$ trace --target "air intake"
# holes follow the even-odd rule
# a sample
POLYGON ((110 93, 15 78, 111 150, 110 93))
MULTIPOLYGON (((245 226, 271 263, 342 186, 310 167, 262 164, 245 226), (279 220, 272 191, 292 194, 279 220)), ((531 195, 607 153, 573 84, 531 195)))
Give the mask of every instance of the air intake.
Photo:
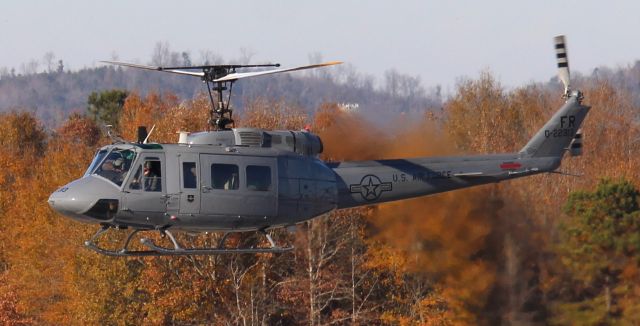
POLYGON ((236 145, 241 146, 257 147, 261 147, 263 143, 263 131, 259 129, 245 128, 236 128, 238 129, 233 129, 235 137, 235 141, 236 145))

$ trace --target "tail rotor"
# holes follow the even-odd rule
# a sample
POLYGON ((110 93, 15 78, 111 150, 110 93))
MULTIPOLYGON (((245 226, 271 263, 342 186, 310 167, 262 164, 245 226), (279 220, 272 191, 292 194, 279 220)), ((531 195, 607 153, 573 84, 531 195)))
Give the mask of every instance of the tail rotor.
POLYGON ((565 35, 555 36, 554 40, 558 70, 558 77, 565 87, 564 96, 567 97, 569 96, 571 91, 570 84, 570 72, 569 67, 568 56, 566 46, 565 35))

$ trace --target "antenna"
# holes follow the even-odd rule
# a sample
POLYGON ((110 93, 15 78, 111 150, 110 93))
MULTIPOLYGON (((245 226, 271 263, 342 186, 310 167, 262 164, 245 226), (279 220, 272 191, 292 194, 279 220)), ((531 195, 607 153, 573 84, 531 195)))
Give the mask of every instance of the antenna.
POLYGON ((146 136, 142 142, 143 144, 147 144, 148 141, 156 126, 157 125, 153 125, 149 132, 146 136))

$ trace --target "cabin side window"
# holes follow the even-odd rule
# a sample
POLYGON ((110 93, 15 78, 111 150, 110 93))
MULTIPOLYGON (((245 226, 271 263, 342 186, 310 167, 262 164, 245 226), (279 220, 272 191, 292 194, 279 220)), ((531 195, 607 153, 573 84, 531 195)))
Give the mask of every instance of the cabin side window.
POLYGON ((211 164, 211 183, 213 189, 236 190, 239 188, 239 169, 237 165, 231 164, 211 164))
POLYGON ((271 170, 269 166, 248 165, 246 169, 246 185, 248 190, 257 191, 269 191, 271 188, 271 170))
POLYGON ((188 189, 192 189, 197 188, 197 184, 196 163, 194 162, 183 162, 183 188, 188 189))

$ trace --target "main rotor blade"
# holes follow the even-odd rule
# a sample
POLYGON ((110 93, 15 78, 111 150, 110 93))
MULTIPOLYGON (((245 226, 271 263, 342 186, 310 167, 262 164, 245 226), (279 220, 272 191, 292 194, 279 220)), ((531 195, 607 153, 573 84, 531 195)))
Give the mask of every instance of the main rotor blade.
POLYGON ((280 67, 279 63, 274 64, 257 64, 249 65, 231 64, 211 65, 189 66, 164 67, 162 69, 181 69, 179 70, 186 69, 198 69, 219 68, 228 69, 249 68, 253 68, 276 67, 280 67))
POLYGON ((565 94, 569 93, 570 87, 570 73, 568 59, 568 53, 567 55, 565 36, 561 35, 554 38, 556 54, 558 69, 558 76, 560 80, 561 80, 565 87, 565 94))
POLYGON ((293 68, 287 68, 270 70, 254 72, 236 73, 232 73, 220 78, 213 80, 213 82, 234 81, 238 79, 266 75, 287 72, 301 70, 310 69, 328 66, 340 64, 343 63, 340 61, 333 61, 329 62, 311 65, 295 67, 293 68))
POLYGON ((102 61, 100 62, 116 65, 135 68, 142 69, 150 70, 167 72, 172 73, 193 76, 200 77, 204 77, 204 72, 194 72, 175 69, 167 69, 162 67, 145 65, 135 64, 123 62, 113 61, 102 61))

